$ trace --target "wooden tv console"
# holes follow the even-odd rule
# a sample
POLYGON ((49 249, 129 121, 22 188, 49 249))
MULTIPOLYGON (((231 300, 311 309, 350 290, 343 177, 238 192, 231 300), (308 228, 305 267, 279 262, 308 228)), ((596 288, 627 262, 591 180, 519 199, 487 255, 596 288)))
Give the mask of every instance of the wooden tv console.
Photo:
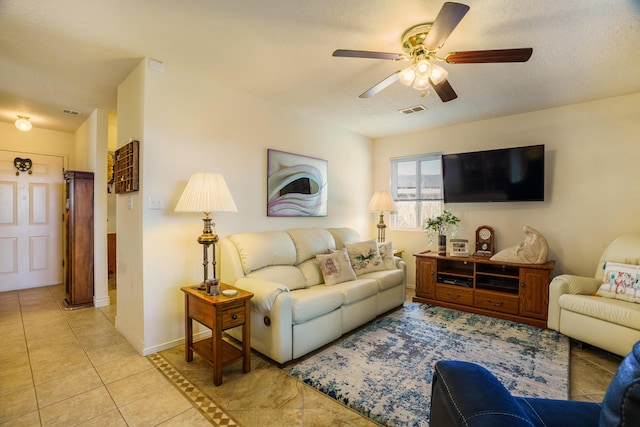
POLYGON ((548 306, 550 275, 555 265, 555 261, 549 261, 544 264, 524 264, 495 261, 482 257, 459 257, 443 256, 428 252, 416 254, 416 294, 413 301, 447 307, 523 323, 543 328, 547 327, 548 306))

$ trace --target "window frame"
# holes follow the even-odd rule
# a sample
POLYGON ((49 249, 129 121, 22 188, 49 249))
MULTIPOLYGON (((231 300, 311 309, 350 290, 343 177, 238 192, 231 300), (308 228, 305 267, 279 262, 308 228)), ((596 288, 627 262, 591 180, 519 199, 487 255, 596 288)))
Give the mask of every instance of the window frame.
POLYGON ((415 202, 415 217, 412 227, 403 227, 399 225, 398 216, 400 212, 393 216, 391 223, 391 228, 401 230, 423 230, 423 224, 418 222, 424 221, 423 204, 435 202, 439 205, 430 210, 432 215, 436 210, 436 216, 444 210, 443 190, 442 171, 441 160, 444 153, 438 152, 410 156, 390 158, 390 190, 392 197, 396 203, 415 202), (398 173, 399 163, 415 162, 415 197, 411 198, 398 198, 398 173), (426 161, 429 162, 437 161, 439 164, 439 177, 438 182, 440 190, 439 197, 433 198, 423 197, 422 163, 426 161))

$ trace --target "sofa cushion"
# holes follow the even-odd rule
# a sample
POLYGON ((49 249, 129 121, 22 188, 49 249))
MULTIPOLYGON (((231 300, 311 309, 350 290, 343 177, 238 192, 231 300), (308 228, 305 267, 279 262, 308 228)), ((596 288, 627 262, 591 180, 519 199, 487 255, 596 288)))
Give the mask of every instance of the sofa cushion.
POLYGON ((561 309, 578 313, 611 323, 616 324, 634 329, 640 330, 640 305, 627 302, 615 299, 603 298, 596 296, 565 294, 559 297, 558 303, 561 309))
POLYGON ((269 265, 294 265, 296 262, 296 250, 289 234, 283 231, 269 231, 271 232, 249 233, 240 233, 232 235, 229 238, 236 246, 242 266, 245 275, 253 271, 269 265))
POLYGON ((345 248, 326 254, 320 254, 315 256, 319 264, 326 285, 333 285, 356 279, 356 275, 351 265, 347 251, 345 248))
POLYGON ((295 246, 296 252, 296 264, 299 264, 309 259, 313 258, 318 254, 325 254, 329 252, 329 249, 335 249, 335 242, 330 232, 324 229, 316 228, 302 228, 287 230, 295 246))
POLYGON ((350 243, 345 243, 345 248, 347 249, 351 264, 357 276, 367 273, 386 269, 380 255, 377 243, 374 239, 369 241, 350 243))
POLYGON ((391 288, 395 286, 404 281, 404 271, 401 269, 396 269, 392 270, 387 270, 377 271, 358 276, 358 278, 367 279, 375 279, 378 284, 379 291, 391 288))
POLYGON ((341 283, 334 286, 334 287, 342 292, 344 300, 342 304, 346 305, 363 300, 378 293, 378 284, 376 280, 372 279, 364 279, 360 278, 358 279, 341 283))
POLYGON ((285 286, 290 290, 300 289, 306 287, 306 280, 300 269, 294 266, 279 265, 277 266, 268 266, 252 272, 246 275, 247 278, 252 278, 279 283, 285 286))
POLYGON ((608 388, 602 403, 602 410, 600 414, 600 426, 615 426, 638 425, 637 423, 640 418, 640 341, 634 345, 630 354, 627 355, 620 365, 615 375, 608 388))
POLYGON ((344 298, 342 292, 334 286, 319 285, 308 288, 302 289, 291 292, 292 306, 292 320, 294 324, 302 323, 306 321, 328 313, 340 307, 343 303, 344 298))
POLYGON ((390 240, 389 242, 379 243, 379 251, 385 267, 387 269, 395 269, 396 267, 394 256, 393 244, 390 240))
POLYGON ((305 277, 305 287, 313 286, 324 283, 324 280, 320 266, 316 258, 312 258, 302 263, 297 266, 305 277))
POLYGON ((359 234, 355 230, 344 227, 340 228, 330 228, 326 229, 332 234, 335 242, 335 248, 340 249, 344 247, 345 243, 353 243, 358 242, 362 240, 359 234))

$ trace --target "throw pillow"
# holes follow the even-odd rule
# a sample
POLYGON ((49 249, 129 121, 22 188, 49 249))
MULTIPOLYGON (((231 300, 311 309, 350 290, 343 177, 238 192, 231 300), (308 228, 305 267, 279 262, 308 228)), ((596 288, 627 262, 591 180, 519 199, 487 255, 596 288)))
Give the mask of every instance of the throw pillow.
POLYGON ((597 294, 604 297, 613 298, 636 303, 640 303, 640 265, 634 265, 611 262, 606 262, 604 266, 603 284, 599 287, 597 294))
POLYGON ((320 254, 316 255, 316 260, 317 258, 326 285, 332 285, 356 279, 356 275, 351 265, 346 249, 343 248, 330 254, 320 254))
POLYGON ((392 242, 386 242, 382 243, 379 243, 379 251, 384 264, 386 269, 390 270, 392 269, 396 269, 395 259, 393 254, 394 252, 392 242))
POLYGON ((347 250, 351 265, 357 276, 370 272, 384 270, 385 266, 382 260, 377 243, 374 239, 369 241, 353 243, 345 243, 345 247, 347 250))

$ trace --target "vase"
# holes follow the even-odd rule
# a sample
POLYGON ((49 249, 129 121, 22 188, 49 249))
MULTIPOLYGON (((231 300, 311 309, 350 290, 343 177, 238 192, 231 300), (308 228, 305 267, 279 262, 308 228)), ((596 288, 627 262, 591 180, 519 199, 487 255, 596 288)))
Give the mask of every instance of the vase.
POLYGON ((446 255, 447 236, 445 235, 438 235, 438 254, 441 255, 446 255))

